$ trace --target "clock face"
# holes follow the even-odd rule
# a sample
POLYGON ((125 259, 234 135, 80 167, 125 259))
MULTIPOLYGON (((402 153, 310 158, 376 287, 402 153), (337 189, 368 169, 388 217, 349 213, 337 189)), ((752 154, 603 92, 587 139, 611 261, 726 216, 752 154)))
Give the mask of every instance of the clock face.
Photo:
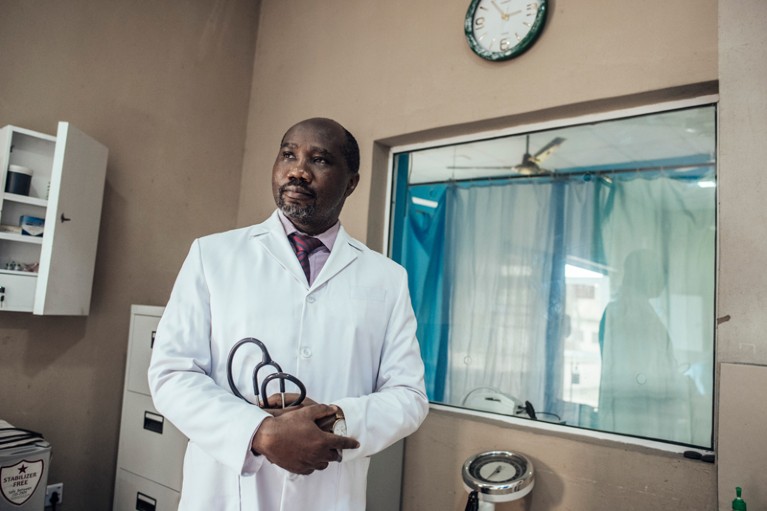
POLYGON ((546 18, 547 0, 472 0, 465 19, 465 33, 470 47, 477 55, 488 60, 499 61, 510 59, 521 54, 533 44, 542 31, 546 18))

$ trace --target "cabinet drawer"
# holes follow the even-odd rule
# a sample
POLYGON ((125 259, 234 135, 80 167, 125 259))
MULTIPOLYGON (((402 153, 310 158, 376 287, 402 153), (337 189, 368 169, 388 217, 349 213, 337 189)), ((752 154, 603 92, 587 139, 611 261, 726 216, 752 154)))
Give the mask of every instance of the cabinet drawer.
POLYGON ((149 395, 150 393, 147 378, 147 371, 149 366, 155 334, 160 318, 159 316, 143 315, 137 314, 132 316, 132 322, 130 328, 130 335, 129 350, 127 368, 126 390, 149 395))
POLYGON ((118 469, 116 478, 114 502, 114 511, 176 511, 178 507, 180 496, 179 492, 173 490, 122 469, 118 469))
POLYGON ((150 397, 132 392, 126 392, 124 398, 121 425, 118 467, 140 475, 170 488, 181 491, 183 459, 188 440, 164 417, 157 412, 150 397))
POLYGON ((0 288, 5 288, 2 294, 4 298, 0 305, 0 310, 24 312, 30 312, 33 310, 37 281, 37 274, 22 275, 5 273, 0 273, 0 288))

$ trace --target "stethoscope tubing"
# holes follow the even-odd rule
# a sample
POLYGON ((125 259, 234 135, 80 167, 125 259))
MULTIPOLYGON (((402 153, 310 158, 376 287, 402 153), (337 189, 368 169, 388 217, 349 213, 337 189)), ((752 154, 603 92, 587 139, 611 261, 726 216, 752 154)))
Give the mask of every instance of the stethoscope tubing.
POLYGON ((238 389, 234 381, 232 368, 235 354, 244 344, 255 344, 261 349, 262 355, 262 360, 254 369, 252 378, 254 393, 258 401, 257 405, 263 408, 270 408, 267 398, 267 387, 270 382, 278 379, 280 392, 283 396, 283 400, 282 407, 293 406, 297 406, 305 399, 306 393, 306 389, 303 383, 293 375, 283 372, 279 364, 272 360, 264 343, 258 339, 251 337, 247 337, 234 344, 229 353, 227 361, 227 378, 229 386, 234 395, 246 401, 250 402, 238 389), (285 385, 285 381, 289 381, 298 387, 299 391, 299 397, 289 404, 284 404, 285 385), (265 377, 259 387, 258 375, 259 371, 267 366, 272 367, 276 372, 272 373, 265 377))

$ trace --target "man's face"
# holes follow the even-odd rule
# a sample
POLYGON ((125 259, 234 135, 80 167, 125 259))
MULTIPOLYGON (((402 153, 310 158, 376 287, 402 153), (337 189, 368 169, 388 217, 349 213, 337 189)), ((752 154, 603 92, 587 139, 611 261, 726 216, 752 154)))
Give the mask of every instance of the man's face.
POLYGON ((345 200, 355 188, 359 179, 359 173, 350 173, 342 151, 345 136, 342 128, 334 122, 324 119, 312 119, 298 124, 290 129, 285 135, 273 167, 272 180, 273 195, 278 208, 285 214, 298 229, 309 234, 319 234, 334 225, 342 209, 345 200))

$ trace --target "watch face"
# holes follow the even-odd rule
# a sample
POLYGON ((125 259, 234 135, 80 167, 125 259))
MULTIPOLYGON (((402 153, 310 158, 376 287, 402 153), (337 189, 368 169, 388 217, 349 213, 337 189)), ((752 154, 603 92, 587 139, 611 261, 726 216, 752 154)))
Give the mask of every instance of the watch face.
POLYGON ((344 419, 337 419, 333 425, 333 426, 332 430, 334 434, 342 436, 346 436, 347 435, 346 424, 344 419))
POLYGON ((547 0, 530 1, 526 0, 472 0, 465 19, 465 33, 470 47, 480 57, 493 61, 508 60, 521 54, 533 44, 542 31, 546 18, 547 0))

